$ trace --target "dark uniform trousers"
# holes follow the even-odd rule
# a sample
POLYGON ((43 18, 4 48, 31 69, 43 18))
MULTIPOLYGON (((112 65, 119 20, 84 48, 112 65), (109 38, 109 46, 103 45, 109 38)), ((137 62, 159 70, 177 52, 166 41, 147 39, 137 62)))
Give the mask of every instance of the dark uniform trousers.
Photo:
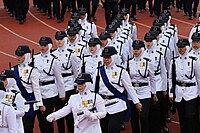
POLYGON ((199 4, 199 0, 184 0, 184 3, 187 9, 189 16, 192 16, 192 12, 194 16, 197 12, 197 9, 199 4), (193 4, 193 9, 192 7, 193 4))
POLYGON ((188 12, 188 15, 191 16, 192 16, 192 6, 193 0, 184 0, 184 6, 186 9, 186 11, 185 10, 184 8, 184 12, 187 12, 188 12))
POLYGON ((125 5, 126 1, 130 1, 128 0, 120 0, 119 7, 119 8, 121 12, 122 8, 125 8, 125 5))
POLYGON ((24 128, 24 132, 27 133, 34 133, 33 130, 34 129, 35 117, 37 113, 37 111, 34 111, 34 116, 26 116, 26 115, 22 117, 23 124, 24 128))
POLYGON ((100 120, 101 127, 102 131, 102 133, 120 133, 121 125, 122 121, 123 123, 124 116, 126 111, 124 111, 117 113, 113 114, 109 114, 107 113, 106 117, 100 120))
POLYGON ((58 100, 58 96, 55 96, 55 97, 44 99, 43 100, 43 104, 46 108, 46 110, 43 115, 38 109, 37 115, 39 123, 39 125, 41 133, 53 133, 54 131, 53 124, 52 122, 48 122, 46 119, 46 118, 49 114, 53 113, 53 111, 56 105, 58 100))
POLYGON ((97 8, 99 5, 99 0, 92 0, 92 14, 91 15, 92 17, 95 16, 97 9, 97 8))
POLYGON ((82 7, 86 8, 87 12, 87 16, 88 14, 87 19, 90 19, 90 0, 77 0, 78 4, 78 8, 82 7))
POLYGON ((44 13, 48 12, 48 15, 52 16, 50 15, 52 15, 51 10, 51 4, 52 0, 42 0, 43 2, 42 7, 43 5, 43 11, 44 13))
POLYGON ((159 16, 161 11, 161 8, 162 0, 154 0, 154 11, 155 15, 159 16))
POLYGON ((77 10, 76 4, 77 0, 70 0, 71 2, 72 7, 72 11, 73 13, 78 11, 77 10))
POLYGON ((149 124, 150 122, 149 128, 150 126, 149 130, 149 133, 159 133, 161 132, 161 128, 165 125, 165 111, 163 107, 164 106, 164 102, 163 91, 158 91, 157 94, 158 101, 155 105, 153 102, 153 98, 151 101, 152 101, 150 106, 149 119, 149 124))
POLYGON ((67 1, 65 0, 61 0, 62 5, 61 14, 60 13, 60 0, 54 0, 55 12, 57 19, 63 18, 64 20, 64 16, 66 11, 67 5, 67 1))
POLYGON ((17 0, 15 4, 16 6, 16 18, 20 20, 22 20, 26 19, 26 14, 28 13, 29 5, 29 1, 27 0, 17 0))
POLYGON ((105 3, 103 3, 104 5, 103 4, 105 11, 105 15, 106 23, 107 25, 111 24, 114 19, 116 16, 118 12, 118 1, 116 0, 105 0, 105 3), (111 14, 112 11, 112 16, 111 14))
POLYGON ((184 97, 181 102, 176 102, 178 113, 180 123, 180 127, 181 133, 195 133, 196 123, 196 118, 195 118, 197 103, 197 98, 187 101, 184 100, 184 97))
MULTIPOLYGON (((74 123, 73 114, 71 113, 69 114, 65 117, 65 119, 67 124, 68 130, 68 132, 73 133, 74 131, 74 123)), ((58 129, 59 133, 65 133, 65 131, 64 118, 60 118, 62 119, 57 120, 58 129)), ((76 89, 71 90, 67 91, 65 93, 65 99, 64 103, 65 105, 68 101, 71 95, 76 94, 76 89)), ((62 108, 63 106, 63 102, 60 100, 58 100, 58 103, 56 105, 56 110, 58 110, 62 108)))
POLYGON ((136 107, 133 103, 134 102, 130 101, 131 109, 131 122, 132 132, 135 133, 140 133, 140 126, 141 128, 141 133, 149 133, 149 111, 151 100, 151 98, 147 98, 143 99, 139 99, 142 105, 142 110, 143 111, 139 112, 136 107))
POLYGON ((184 5, 184 0, 176 0, 176 5, 177 9, 182 9, 182 8, 184 5))
POLYGON ((126 9, 127 7, 131 12, 131 16, 136 15, 136 6, 137 0, 126 0, 125 3, 126 9), (132 9, 130 10, 130 6, 132 6, 132 9))
MULTIPOLYGON (((146 11, 146 6, 147 0, 139 0, 138 3, 139 10, 145 9, 146 11)), ((154 0, 148 0, 149 10, 150 14, 153 14, 153 8, 152 1, 154 0)))

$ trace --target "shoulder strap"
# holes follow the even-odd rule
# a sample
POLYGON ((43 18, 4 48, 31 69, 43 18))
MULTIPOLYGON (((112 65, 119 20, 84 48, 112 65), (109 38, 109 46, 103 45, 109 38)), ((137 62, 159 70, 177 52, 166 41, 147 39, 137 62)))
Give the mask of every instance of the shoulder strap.
POLYGON ((128 120, 130 117, 131 112, 129 102, 128 104, 128 100, 126 96, 125 96, 120 92, 110 83, 108 78, 106 74, 104 66, 100 68, 100 73, 103 81, 106 87, 117 97, 122 100, 126 102, 127 107, 127 111, 125 116, 125 120, 128 120))

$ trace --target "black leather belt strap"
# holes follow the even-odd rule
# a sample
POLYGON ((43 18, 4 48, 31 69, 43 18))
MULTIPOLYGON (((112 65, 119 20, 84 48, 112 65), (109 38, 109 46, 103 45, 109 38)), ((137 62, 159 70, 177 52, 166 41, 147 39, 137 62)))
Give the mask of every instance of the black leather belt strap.
POLYGON ((150 84, 148 83, 132 83, 133 88, 134 87, 138 87, 147 86, 150 84))
POLYGON ((160 74, 160 72, 155 72, 154 75, 156 76, 160 74))
POLYGON ((104 99, 113 99, 118 97, 115 96, 111 96, 103 95, 99 95, 104 99))
POLYGON ((62 77, 67 77, 72 75, 72 73, 62 73, 62 77))
POLYGON ((54 84, 55 82, 55 80, 51 80, 51 81, 40 82, 39 84, 42 86, 49 85, 50 84, 54 84))
POLYGON ((189 83, 181 82, 177 81, 176 84, 177 85, 183 87, 187 87, 196 86, 196 85, 195 81, 194 83, 189 83))

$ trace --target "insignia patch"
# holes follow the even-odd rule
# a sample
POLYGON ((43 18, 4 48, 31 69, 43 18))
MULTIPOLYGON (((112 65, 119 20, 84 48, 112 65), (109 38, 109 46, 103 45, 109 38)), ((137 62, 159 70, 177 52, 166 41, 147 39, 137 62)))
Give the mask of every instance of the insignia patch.
POLYGON ((145 62, 140 62, 140 69, 141 69, 145 66, 145 62))
POLYGON ((117 76, 117 72, 112 72, 112 78, 116 78, 114 77, 117 76))
POLYGON ((188 62, 188 66, 190 66, 190 62, 188 62))
POLYGON ((25 69, 24 71, 24 75, 28 74, 28 69, 25 69))
POLYGON ((91 99, 89 100, 83 100, 82 103, 83 108, 84 107, 88 107, 88 106, 93 104, 93 100, 91 99))

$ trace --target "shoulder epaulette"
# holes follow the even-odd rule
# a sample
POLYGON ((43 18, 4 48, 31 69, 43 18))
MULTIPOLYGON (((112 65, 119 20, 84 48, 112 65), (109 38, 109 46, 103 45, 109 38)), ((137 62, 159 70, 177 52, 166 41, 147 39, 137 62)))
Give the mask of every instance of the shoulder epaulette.
POLYGON ((51 49, 50 52, 51 53, 57 50, 58 49, 51 49))
POLYGON ((53 58, 57 59, 58 57, 57 58, 54 54, 50 54, 53 58))
POLYGON ((21 93, 19 91, 15 90, 11 90, 12 93, 16 94, 21 93))
POLYGON ((163 53, 159 51, 156 50, 156 52, 162 55, 163 55, 163 53))
POLYGON ((189 56, 189 58, 196 61, 198 58, 194 56, 189 56))
POLYGON ((67 51, 69 51, 71 53, 75 52, 71 49, 67 49, 67 51))
POLYGON ((85 47, 85 45, 78 43, 77 45, 85 47))
POLYGON ((115 65, 118 67, 124 69, 124 67, 120 65, 115 65))

